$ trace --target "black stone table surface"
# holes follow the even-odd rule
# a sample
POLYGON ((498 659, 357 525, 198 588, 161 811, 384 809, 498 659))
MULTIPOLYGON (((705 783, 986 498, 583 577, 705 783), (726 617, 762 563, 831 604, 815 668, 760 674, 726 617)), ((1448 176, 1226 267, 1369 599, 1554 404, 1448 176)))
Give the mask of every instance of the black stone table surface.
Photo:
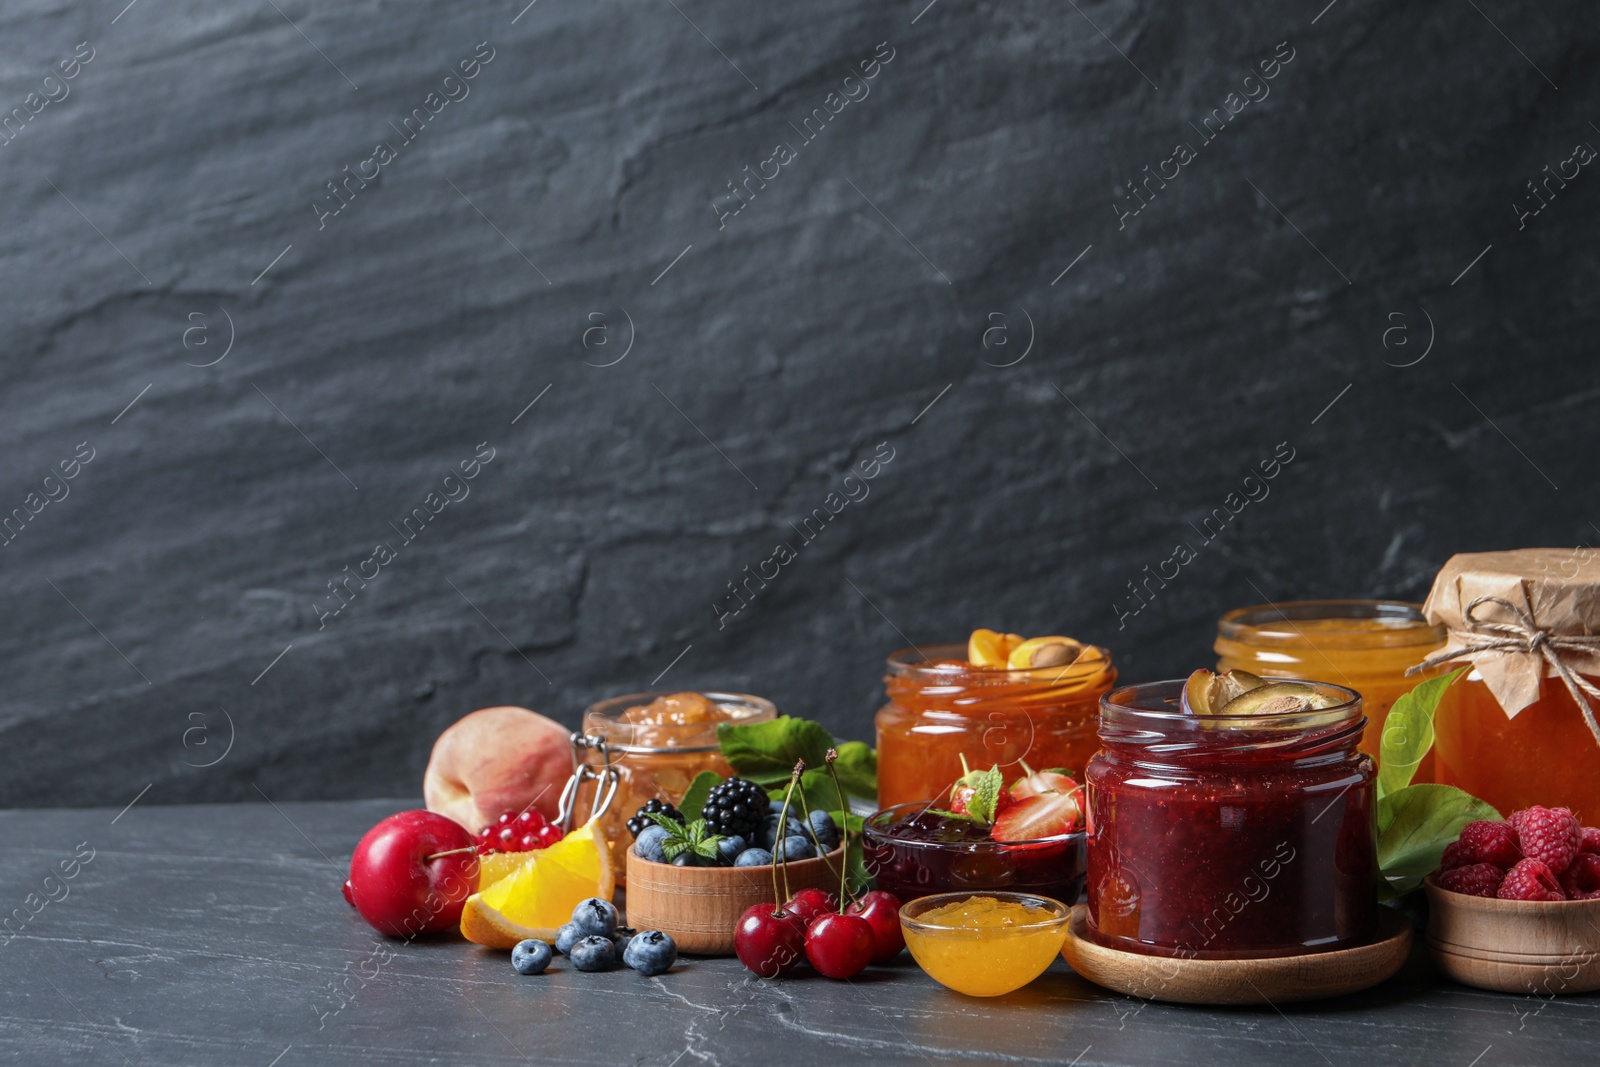
POLYGON ((1600 999, 1496 995, 1455 985, 1437 977, 1420 951, 1397 978, 1366 993, 1316 1004, 1217 1010, 1144 1003, 1095 988, 1061 964, 1021 992, 993 1000, 968 999, 935 985, 908 958, 845 983, 807 976, 772 982, 755 981, 734 959, 689 959, 661 978, 643 979, 628 970, 586 975, 562 966, 542 977, 514 975, 506 957, 451 938, 404 943, 378 938, 344 902, 339 892, 352 846, 372 823, 408 801, 331 802, 0 811, 0 899, 10 916, 0 940, 0 1062, 31 1064, 235 1064, 284 1067, 312 1064, 418 1063, 644 1065, 663 1067, 969 1063, 1315 1065, 1434 1064, 1474 1067, 1507 1064, 1593 1065, 1600 1042, 1600 999))

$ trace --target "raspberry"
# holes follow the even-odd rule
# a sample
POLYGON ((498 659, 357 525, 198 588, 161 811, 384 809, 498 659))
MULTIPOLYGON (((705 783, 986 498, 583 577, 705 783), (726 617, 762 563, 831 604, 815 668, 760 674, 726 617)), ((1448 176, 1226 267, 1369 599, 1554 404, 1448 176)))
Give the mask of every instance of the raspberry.
POLYGON ((1508 872, 1496 892, 1496 897, 1500 899, 1531 901, 1558 901, 1567 899, 1556 878, 1547 865, 1538 859, 1529 858, 1519 862, 1508 872))
POLYGON ((1600 855, 1589 853, 1580 853, 1558 879, 1567 899, 1582 899, 1600 890, 1600 855))
POLYGON ((1600 828, 1592 827, 1582 827, 1580 831, 1581 836, 1579 853, 1589 853, 1600 854, 1600 828))
POLYGON ((1523 856, 1517 833, 1507 822, 1481 820, 1467 824, 1461 832, 1458 843, 1462 846, 1462 864, 1490 863, 1504 870, 1513 867, 1523 856))
POLYGON ((1458 840, 1447 844, 1442 853, 1439 871, 1447 871, 1468 865, 1476 861, 1468 858, 1466 846, 1458 840))
POLYGON ((1452 892, 1481 897, 1494 898, 1505 877, 1505 871, 1489 863, 1477 863, 1442 872, 1435 880, 1438 887, 1452 892))
POLYGON ((1562 873, 1578 853, 1581 840, 1580 827, 1569 809, 1532 806, 1513 816, 1513 824, 1517 832, 1523 856, 1541 861, 1555 874, 1562 873))

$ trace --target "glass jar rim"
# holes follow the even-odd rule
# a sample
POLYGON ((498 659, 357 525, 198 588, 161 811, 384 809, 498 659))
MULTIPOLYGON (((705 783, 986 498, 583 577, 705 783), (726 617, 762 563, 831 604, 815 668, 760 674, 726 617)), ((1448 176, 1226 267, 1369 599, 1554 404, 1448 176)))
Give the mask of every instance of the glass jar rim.
POLYGON ((1001 928, 1004 936, 1008 937, 1062 928, 1070 918, 1072 905, 1041 894, 1004 890, 968 890, 942 893, 917 898, 902 905, 899 915, 902 925, 922 933, 935 934, 942 933, 979 932, 975 928, 944 925, 926 922, 920 916, 937 907, 969 900, 976 897, 986 897, 1006 902, 1020 903, 1052 912, 1050 917, 1033 922, 1001 928))
POLYGON ((1100 699, 1100 734, 1103 742, 1136 746, 1150 752, 1177 755, 1188 753, 1222 754, 1279 751, 1288 757, 1307 747, 1324 748, 1358 740, 1366 725, 1361 694, 1353 689, 1327 682, 1295 679, 1271 679, 1271 683, 1294 682, 1345 698, 1340 703, 1327 708, 1256 715, 1199 715, 1183 711, 1179 702, 1187 679, 1171 679, 1117 687, 1100 699), (1249 719, 1251 728, 1238 725, 1249 719))
POLYGON ((1102 646, 1082 642, 1083 651, 1095 650, 1099 657, 1086 660, 1082 657, 1064 666, 1011 669, 974 667, 967 662, 968 648, 966 644, 943 643, 924 646, 913 646, 896 651, 886 658, 886 665, 890 675, 923 681, 942 681, 980 677, 1010 684, 1020 682, 1027 683, 1046 680, 1053 682, 1070 677, 1083 677, 1104 672, 1113 666, 1110 651, 1102 646), (938 663, 939 660, 958 660, 958 663, 938 663))
MULTIPOLYGON (((592 703, 584 710, 583 725, 586 732, 591 715, 601 720, 610 728, 629 735, 638 724, 627 724, 619 721, 620 716, 631 707, 646 704, 659 697, 682 690, 668 691, 650 691, 619 695, 592 703)), ((757 718, 768 719, 776 717, 777 709, 772 701, 752 694, 707 690, 693 690, 720 707, 738 706, 750 709, 748 713, 726 721, 742 721, 757 718)), ((683 745, 638 745, 625 741, 614 741, 607 736, 607 747, 613 752, 632 754, 676 754, 720 751, 719 743, 683 745)), ((709 731, 714 735, 719 721, 673 724, 647 724, 650 730, 660 732, 658 736, 694 736, 709 731)))
POLYGON ((1221 639, 1258 645, 1310 641, 1313 635, 1295 627, 1296 622, 1339 620, 1380 620, 1391 624, 1378 630, 1354 627, 1347 629, 1328 628, 1314 631, 1315 636, 1366 635, 1388 646, 1437 645, 1446 640, 1446 628, 1428 623, 1420 604, 1408 601, 1373 599, 1324 599, 1257 604, 1236 608, 1222 615, 1218 621, 1218 634, 1221 639))

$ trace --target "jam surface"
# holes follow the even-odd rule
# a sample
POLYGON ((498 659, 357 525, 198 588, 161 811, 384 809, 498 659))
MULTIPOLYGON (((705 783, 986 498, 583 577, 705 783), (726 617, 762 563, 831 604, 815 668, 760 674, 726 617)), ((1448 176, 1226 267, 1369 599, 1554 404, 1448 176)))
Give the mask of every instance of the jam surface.
POLYGON ((905 901, 940 893, 1009 890, 1036 894, 1073 904, 1081 893, 1084 875, 1084 833, 1024 842, 997 842, 991 839, 987 826, 921 809, 921 805, 906 805, 869 817, 863 839, 867 869, 875 875, 879 886, 905 901))

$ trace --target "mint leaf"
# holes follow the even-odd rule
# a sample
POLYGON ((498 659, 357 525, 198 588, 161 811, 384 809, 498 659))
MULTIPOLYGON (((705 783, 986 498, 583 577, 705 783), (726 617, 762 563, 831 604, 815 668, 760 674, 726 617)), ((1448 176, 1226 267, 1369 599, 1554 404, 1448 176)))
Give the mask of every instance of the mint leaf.
POLYGON ((719 845, 723 838, 719 835, 711 835, 691 846, 694 852, 701 857, 713 860, 720 859, 719 845))
POLYGON ((682 839, 687 839, 685 824, 661 812, 646 812, 644 816, 667 831, 669 836, 667 840, 682 839))
POLYGON ((1466 823, 1479 820, 1499 821, 1501 816, 1492 806, 1453 786, 1433 784, 1405 786, 1381 798, 1377 806, 1379 833, 1377 857, 1380 869, 1391 891, 1397 896, 1417 887, 1425 876, 1437 868, 1445 846, 1457 838, 1466 823))
POLYGON ((669 862, 690 848, 690 843, 684 839, 669 839, 663 843, 664 854, 669 862))
POLYGON ((738 774, 765 787, 770 787, 787 781, 797 760, 803 760, 808 768, 822 768, 827 750, 834 745, 832 735, 820 724, 807 720, 782 716, 766 722, 749 724, 721 723, 718 728, 718 739, 724 757, 738 774))
POLYGON ((877 755, 874 749, 859 741, 850 741, 837 746, 837 756, 834 767, 843 788, 848 794, 875 801, 877 794, 877 755))
POLYGON ((1467 668, 1463 667, 1446 675, 1424 681, 1396 701, 1386 717, 1380 743, 1377 794, 1381 798, 1409 786, 1420 762, 1430 749, 1434 740, 1434 717, 1445 691, 1467 668))
POLYGON ((694 778, 677 806, 686 819, 691 820, 700 819, 704 804, 711 789, 721 782, 721 777, 712 771, 702 771, 694 778))
POLYGON ((1003 782, 1002 773, 997 765, 979 775, 974 785, 975 792, 966 805, 969 815, 980 822, 993 823, 1003 782))

